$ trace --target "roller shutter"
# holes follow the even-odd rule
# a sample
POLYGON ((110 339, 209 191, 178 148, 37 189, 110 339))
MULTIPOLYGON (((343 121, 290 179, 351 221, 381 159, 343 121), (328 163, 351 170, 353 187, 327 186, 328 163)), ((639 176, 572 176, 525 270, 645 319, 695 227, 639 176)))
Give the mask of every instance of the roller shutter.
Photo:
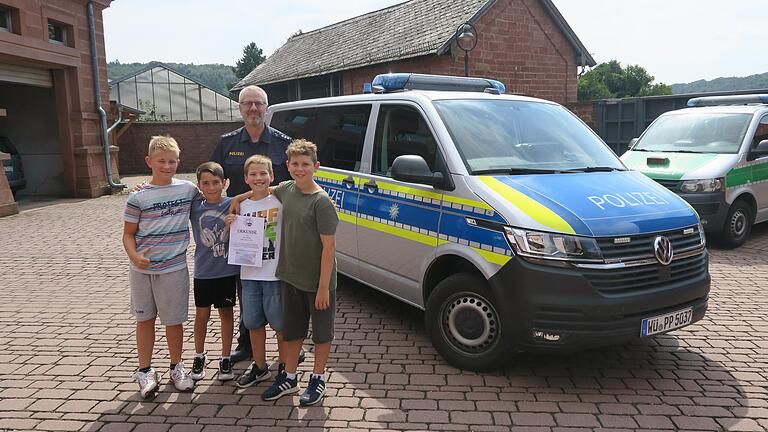
POLYGON ((51 71, 47 69, 31 68, 33 67, 5 64, 0 64, 0 82, 7 82, 49 88, 53 87, 53 81, 51 71))

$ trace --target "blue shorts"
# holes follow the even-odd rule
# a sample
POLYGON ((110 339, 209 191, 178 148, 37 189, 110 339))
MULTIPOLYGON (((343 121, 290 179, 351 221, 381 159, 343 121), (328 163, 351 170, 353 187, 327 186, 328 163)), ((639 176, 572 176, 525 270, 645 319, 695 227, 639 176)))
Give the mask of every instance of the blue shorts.
POLYGON ((262 328, 268 323, 274 331, 282 331, 283 327, 282 294, 281 282, 279 281, 242 280, 242 292, 241 305, 244 325, 247 329, 252 330, 262 328))

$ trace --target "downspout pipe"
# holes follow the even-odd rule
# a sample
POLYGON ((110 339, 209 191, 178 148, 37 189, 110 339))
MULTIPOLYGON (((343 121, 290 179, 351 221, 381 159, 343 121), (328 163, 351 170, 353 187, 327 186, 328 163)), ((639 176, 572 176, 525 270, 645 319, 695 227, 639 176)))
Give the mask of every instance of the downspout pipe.
POLYGON ((110 187, 120 189, 128 187, 123 184, 114 182, 112 178, 111 162, 110 157, 109 130, 107 124, 107 114, 102 106, 100 79, 98 64, 95 23, 93 9, 93 1, 89 1, 87 5, 87 14, 89 30, 91 62, 94 87, 96 108, 100 118, 100 127, 104 150, 105 174, 110 187))

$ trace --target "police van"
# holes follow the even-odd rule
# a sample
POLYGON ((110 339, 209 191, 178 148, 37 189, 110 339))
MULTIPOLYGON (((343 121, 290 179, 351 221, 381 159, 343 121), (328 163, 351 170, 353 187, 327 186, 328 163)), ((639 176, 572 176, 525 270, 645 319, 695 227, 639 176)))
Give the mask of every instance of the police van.
POLYGON ((503 84, 495 80, 411 74, 377 75, 367 94, 298 101, 271 106, 266 118, 270 125, 295 138, 306 138, 317 144, 321 166, 315 178, 336 203, 341 221, 336 236, 338 271, 425 311, 425 325, 438 352, 454 366, 474 370, 490 370, 510 361, 515 352, 541 349, 567 351, 625 342, 662 333, 699 321, 706 312, 710 282, 704 236, 697 215, 682 199, 638 172, 630 171, 588 127, 569 111, 554 102, 506 94, 503 84))
POLYGON ((706 231, 718 235, 727 247, 738 247, 745 242, 754 223, 768 221, 768 95, 735 95, 692 98, 688 103, 689 108, 664 113, 653 122, 639 138, 632 141, 630 148, 621 158, 628 167, 642 172, 688 201, 696 210, 706 231))

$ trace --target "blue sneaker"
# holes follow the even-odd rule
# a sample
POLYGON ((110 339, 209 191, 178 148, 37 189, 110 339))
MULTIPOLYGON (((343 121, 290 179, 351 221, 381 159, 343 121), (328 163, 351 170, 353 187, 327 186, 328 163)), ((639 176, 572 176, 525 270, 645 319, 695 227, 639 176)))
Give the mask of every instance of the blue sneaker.
POLYGON ((265 364, 264 368, 259 369, 255 362, 251 363, 251 368, 248 373, 244 373, 238 380, 236 385, 241 388, 245 388, 249 387, 254 384, 267 380, 271 374, 269 370, 269 363, 265 364))
POLYGON ((321 377, 317 376, 311 376, 308 386, 301 396, 299 401, 301 406, 309 406, 317 404, 322 398, 325 392, 326 387, 326 383, 321 377))
POLYGON ((274 383, 266 390, 262 393, 262 400, 266 401, 270 401, 278 399, 284 395, 298 392, 299 388, 297 378, 291 379, 293 380, 287 378, 287 374, 283 372, 284 373, 278 373, 274 383))

